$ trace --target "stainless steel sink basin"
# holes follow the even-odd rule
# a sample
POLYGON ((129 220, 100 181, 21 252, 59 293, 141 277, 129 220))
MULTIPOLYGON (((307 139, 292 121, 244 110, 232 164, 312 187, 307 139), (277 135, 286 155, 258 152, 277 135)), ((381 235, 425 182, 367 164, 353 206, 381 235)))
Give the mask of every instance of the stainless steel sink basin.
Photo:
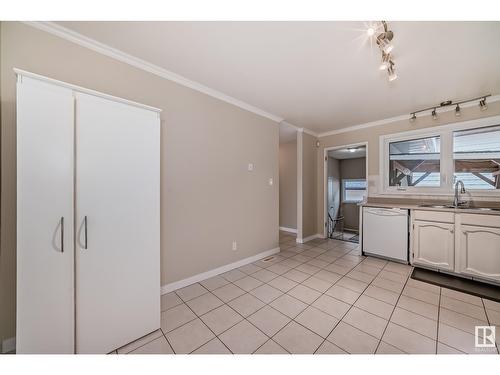
POLYGON ((455 207, 447 205, 429 204, 420 204, 419 207, 428 208, 453 208, 455 207))

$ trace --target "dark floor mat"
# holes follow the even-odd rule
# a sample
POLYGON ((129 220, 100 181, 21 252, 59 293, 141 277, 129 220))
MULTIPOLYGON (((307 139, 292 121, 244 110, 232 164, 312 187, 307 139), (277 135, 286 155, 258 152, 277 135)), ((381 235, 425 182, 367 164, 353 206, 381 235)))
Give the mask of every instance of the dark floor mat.
POLYGON ((435 271, 425 270, 427 269, 414 268, 411 277, 413 279, 462 292, 499 302, 500 302, 500 287, 477 281, 462 278, 455 276, 442 273, 435 271))

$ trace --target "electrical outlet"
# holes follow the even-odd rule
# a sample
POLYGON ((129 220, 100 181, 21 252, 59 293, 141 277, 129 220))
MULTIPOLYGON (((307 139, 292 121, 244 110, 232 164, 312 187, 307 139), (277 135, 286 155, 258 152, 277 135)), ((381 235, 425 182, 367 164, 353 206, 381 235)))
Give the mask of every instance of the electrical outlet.
POLYGON ((253 171, 254 169, 254 167, 253 163, 249 163, 248 166, 248 171, 253 171))
POLYGON ((273 178, 269 178, 269 185, 272 186, 273 184, 273 178))
POLYGON ((232 243, 232 250, 235 251, 237 250, 237 243, 238 242, 234 241, 232 243))

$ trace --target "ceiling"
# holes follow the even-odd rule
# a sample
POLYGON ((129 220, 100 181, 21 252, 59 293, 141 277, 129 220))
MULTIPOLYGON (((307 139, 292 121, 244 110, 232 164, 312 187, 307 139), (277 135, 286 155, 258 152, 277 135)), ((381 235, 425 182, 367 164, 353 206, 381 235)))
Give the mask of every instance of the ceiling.
POLYGON ((221 92, 285 119, 288 123, 320 133, 405 114, 417 109, 434 105, 448 99, 453 100, 500 93, 500 22, 389 22, 389 28, 394 31, 393 52, 398 79, 388 83, 387 73, 378 69, 380 53, 365 31, 371 22, 336 22, 58 22, 62 26, 221 92))
POLYGON ((366 156, 366 147, 358 147, 350 150, 346 148, 343 149, 331 150, 328 151, 328 156, 329 156, 336 159, 348 159, 361 158, 366 156))

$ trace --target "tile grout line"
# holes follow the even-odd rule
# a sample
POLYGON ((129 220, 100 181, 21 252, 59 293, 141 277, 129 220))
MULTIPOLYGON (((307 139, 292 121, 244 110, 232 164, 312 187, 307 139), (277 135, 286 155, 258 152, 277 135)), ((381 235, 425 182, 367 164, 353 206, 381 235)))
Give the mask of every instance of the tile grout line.
POLYGON ((440 287, 439 291, 440 291, 439 295, 438 304, 438 313, 437 320, 436 339, 436 348, 435 350, 437 355, 439 342, 439 334, 440 318, 441 304, 442 288, 440 287))
MULTIPOLYGON (((284 273, 289 272, 289 270, 294 269, 301 266, 301 265, 309 263, 312 260, 317 258, 326 252, 333 250, 339 247, 343 244, 337 244, 337 246, 335 246, 329 249, 325 249, 318 246, 313 246, 307 249, 303 249, 302 248, 300 252, 295 252, 293 253, 297 254, 290 257, 286 257, 278 262, 275 262, 271 264, 266 267, 260 267, 260 269, 252 273, 248 273, 241 271, 239 271, 243 273, 246 275, 239 279, 232 281, 229 280, 222 276, 221 277, 229 283, 227 284, 231 284, 241 289, 238 285, 235 284, 235 282, 247 276, 252 277, 253 274, 260 271, 261 270, 266 269, 273 266, 274 264, 278 264, 282 262, 287 259, 295 257, 296 255, 299 255, 304 252, 312 249, 316 247, 320 248, 323 252, 319 253, 312 257, 307 256, 308 260, 299 262, 300 264, 299 264, 294 267, 286 266, 290 269, 284 273)), ((320 292, 315 289, 302 284, 304 283, 303 282, 313 277, 319 272, 322 270, 324 270, 328 272, 332 272, 331 271, 325 270, 325 268, 343 258, 347 256, 347 255, 354 256, 359 256, 351 253, 355 250, 355 248, 352 248, 348 249, 344 249, 345 252, 340 256, 335 258, 336 259, 332 262, 324 262, 329 264, 325 265, 327 266, 321 267, 311 265, 318 268, 319 270, 313 274, 305 273, 309 276, 306 279, 299 283, 298 283, 294 280, 291 280, 294 282, 298 284, 297 285, 285 292, 281 291, 280 289, 281 295, 287 294, 289 296, 294 298, 296 298, 291 295, 287 293, 294 288, 299 285, 304 285, 302 286, 307 287, 317 292, 320 292)), ((222 306, 225 304, 226 305, 233 310, 229 305, 228 303, 239 297, 243 296, 245 294, 250 294, 254 297, 250 292, 255 289, 263 285, 267 285, 271 287, 268 283, 278 277, 281 276, 290 280, 288 277, 282 275, 285 273, 281 274, 276 274, 276 277, 264 283, 261 279, 262 284, 255 288, 253 288, 247 291, 248 290, 243 290, 245 293, 226 302, 221 300, 222 304, 222 305, 219 306, 204 313, 203 315, 208 313, 213 310, 222 306)), ((343 266, 350 269, 349 270, 349 271, 344 274, 338 276, 341 276, 338 280, 324 292, 321 293, 315 300, 308 304, 306 303, 308 307, 312 306, 313 303, 322 296, 326 294, 326 291, 328 291, 331 287, 339 282, 342 278, 346 277, 350 277, 351 276, 346 276, 351 272, 357 267, 364 262, 365 259, 368 259, 365 257, 361 261, 356 263, 357 264, 351 267, 347 266, 343 266)), ((355 303, 360 297, 369 285, 371 285, 374 280, 379 276, 382 271, 385 271, 397 274, 401 274, 400 273, 391 271, 386 269, 386 267, 389 263, 386 261, 385 265, 382 268, 378 269, 378 271, 376 275, 369 274, 370 276, 374 276, 371 282, 367 284, 367 285, 363 290, 358 298, 353 302, 355 303)), ((304 308, 297 316, 290 320, 290 322, 285 325, 282 329, 289 325, 293 320, 295 323, 300 325, 309 331, 311 330, 294 320, 305 310, 304 308)), ((271 301, 268 303, 261 301, 265 303, 262 307, 251 314, 248 316, 250 316, 261 310, 263 308, 267 306, 276 310, 271 306, 270 305, 276 298, 271 301)), ((200 316, 193 311, 187 304, 190 300, 188 301, 184 301, 181 297, 182 304, 186 304, 187 307, 193 312, 196 317, 201 319, 201 314, 200 316)), ((257 350, 267 342, 277 335, 276 334, 280 331, 276 333, 272 336, 268 336, 268 335, 264 333, 265 336, 269 338, 268 340, 256 349, 257 350)), ((207 288, 203 286, 200 281, 200 285, 209 293, 213 294, 213 291, 208 290, 207 288)), ((254 326, 247 318, 249 318, 241 316, 237 311, 238 315, 239 315, 250 324, 254 326)), ((339 321, 340 322, 345 315, 352 309, 353 303, 349 309, 339 321)), ((179 328, 186 324, 190 323, 191 322, 196 319, 196 318, 192 320, 174 329, 174 330, 179 328)), ((220 340, 219 335, 217 335, 208 327, 213 334, 220 340)), ((234 327, 234 325, 229 328, 221 333, 221 335, 225 332, 233 327, 234 327)), ((394 280, 383 278, 384 279, 389 281, 394 282, 394 280)), ((365 281, 356 279, 355 280, 365 283, 365 281)), ((201 294, 200 296, 190 299, 192 300, 196 298, 201 297, 201 294)), ((328 281, 323 279, 316 277, 326 282, 328 281)), ((376 316, 378 316, 367 311, 366 312, 376 316)), ((328 340, 324 339, 320 347, 324 342, 328 340)), ((339 300, 331 296, 328 296, 337 300, 339 300)), ((360 271, 357 272, 365 273, 366 272, 360 271)), ((406 276, 406 281, 408 280, 408 276, 406 276)), ((273 340, 277 345, 282 346, 277 343, 273 340)), ((256 327, 254 328, 258 329, 259 331, 261 330, 256 327)), ((352 289, 346 288, 350 291, 352 289)), ((240 323, 241 321, 235 324, 235 325, 240 323)), ((267 270, 270 272, 275 273, 269 270, 267 270)), ((383 289, 388 290, 386 289, 382 287, 380 287, 383 289)), ((298 300, 303 303, 304 301, 298 300)), ((338 319, 337 317, 333 317, 333 318, 338 319)), ((259 267, 259 264, 255 266, 259 267)), ((371 266, 371 267, 375 268, 379 267, 375 267, 371 266)), ((216 297, 220 300, 216 295, 214 296, 216 297)), ((324 311, 320 310, 324 313, 326 313, 324 311)), ((389 291, 393 292, 394 291, 390 290, 389 291)), ((346 302, 342 301, 340 301, 344 303, 346 302)), ((330 316, 332 315, 328 314, 326 314, 330 316)), ((161 332, 165 335, 163 331, 161 332)), ((360 309, 364 311, 366 310, 360 309)), ((357 329, 359 328, 353 327, 357 329)), ((361 331, 365 333, 367 332, 361 331)), ((202 345, 202 346, 206 344, 206 343, 202 345)), ((293 247, 292 245, 290 248, 293 247)), ((178 295, 177 293, 174 294, 178 295)), ((316 334, 315 332, 312 333, 316 334)), ((224 343, 223 344, 227 347, 224 343)), ((335 271, 334 274, 336 274, 335 271)), ((328 283, 330 283, 329 280, 328 283)), ((358 293, 357 290, 356 293, 358 293)), ((299 249, 301 248, 296 248, 299 249)), ((385 301, 380 301, 383 302, 385 301)), ((202 322, 205 324, 203 321, 202 322)))
MULTIPOLYGON (((481 300, 485 314, 487 321, 488 326, 490 326, 493 324, 490 321, 489 317, 488 312, 484 303, 484 301, 482 297, 481 300)), ((497 352, 497 354, 500 353, 499 350, 498 346, 495 340, 495 348, 497 352)))
MULTIPOLYGON (((320 345, 315 351, 314 353, 316 353, 319 348, 323 345, 325 341, 329 341, 327 339, 333 332, 338 325, 342 320, 349 312, 357 301, 363 294, 366 289, 370 286, 375 279, 382 271, 388 263, 386 263, 383 267, 379 269, 379 271, 372 280, 371 282, 366 285, 366 286, 356 299, 351 305, 349 309, 345 312, 332 329, 320 345)), ((358 265, 364 262, 367 257, 365 257, 362 261, 358 263, 358 265)), ((338 347, 343 350, 347 352, 347 350, 342 349, 344 348, 338 347)), ((349 324, 350 325, 349 323, 344 322, 345 324, 349 324)), ((363 331, 361 331, 367 334, 369 334, 363 331)), ((353 328, 360 329, 356 327, 355 327, 353 328)), ((347 274, 343 276, 344 278, 347 274)), ((341 280, 340 278, 337 282, 341 280)), ((337 346, 339 345, 333 344, 337 346)), ((357 291, 354 292, 358 293, 357 291)), ((363 257, 363 255, 360 256, 363 257)))
MULTIPOLYGON (((410 277, 411 277, 411 273, 410 273, 407 278, 399 295, 394 305, 392 312, 387 321, 387 323, 382 334, 379 342, 376 347, 375 352, 377 351, 384 336, 388 326, 391 322, 391 319, 397 306, 397 305, 406 286, 410 277)), ((394 345, 387 343, 388 344, 395 347, 400 350, 401 350, 406 353, 405 351, 399 348, 394 345)), ((407 327, 402 327, 405 328, 407 327)))
MULTIPOLYGON (((375 276, 371 282, 367 285, 356 299, 348 310, 342 317, 339 321, 339 324, 342 320, 349 312, 366 290, 380 274, 385 268, 389 263, 387 262, 379 271, 375 276)), ((379 342, 376 347, 373 354, 375 354, 379 344, 383 335, 383 333, 380 339, 376 338, 379 342)), ((374 336, 356 327, 353 328, 355 328, 373 337, 375 337, 374 336)), ((334 327, 327 337, 329 337, 333 332, 336 327, 334 327)), ((343 322, 346 324, 350 325, 349 323, 343 322)), ((324 340, 327 341, 327 339, 324 340)))
MULTIPOLYGON (((316 348, 313 353, 314 355, 317 351, 323 344, 326 340, 326 338, 324 338, 299 322, 295 320, 298 316, 302 314, 308 307, 313 307, 317 309, 315 306, 311 305, 324 295, 331 287, 329 287, 326 291, 322 293, 313 301, 309 304, 305 303, 305 302, 300 300, 295 297, 290 295, 286 292, 283 294, 286 294, 291 297, 294 298, 307 305, 307 307, 300 311, 294 318, 290 318, 290 317, 284 314, 282 315, 284 315, 291 319, 288 323, 276 332, 271 338, 272 339, 288 326, 293 322, 301 326, 314 334, 318 336, 323 340, 320 345, 316 348)), ((333 315, 327 313, 322 310, 318 309, 320 311, 338 320, 338 321, 327 336, 328 337, 338 324, 341 320, 336 317, 332 316, 333 315)), ((351 253, 352 250, 347 253, 336 259, 333 263, 329 263, 332 264, 337 260, 342 258, 347 255, 351 253)), ((297 284, 301 286, 303 282, 307 280, 312 277, 313 277, 314 274, 313 274, 302 282, 297 284)), ((342 276, 342 277, 335 282, 332 286, 342 279, 345 275, 342 276)), ((354 267, 351 270, 364 261, 364 258, 362 261, 358 262, 358 264, 354 267)), ((346 303, 343 301, 339 301, 344 303, 346 303)), ((326 295, 329 297, 331 296, 326 295)), ((320 255, 319 253, 318 256, 320 255)), ((322 280, 325 281, 327 280, 322 280)))
MULTIPOLYGON (((364 259, 356 264, 356 265, 350 268, 349 272, 348 272, 344 275, 340 275, 338 276, 343 276, 335 282, 332 286, 334 285, 344 277, 355 268, 360 264, 367 258, 365 256, 364 259)), ((354 249, 350 249, 350 250, 346 252, 342 255, 334 260, 334 261, 328 264, 332 264, 334 263, 338 260, 348 255, 353 255, 351 254, 354 249)), ((265 307, 268 306, 273 309, 276 310, 275 308, 270 305, 275 299, 280 298, 278 297, 267 303, 266 303, 263 301, 261 301, 265 303, 265 305, 251 314, 252 315, 254 314, 265 307)), ((310 329, 295 321, 296 316, 295 318, 291 319, 291 321, 286 324, 282 329, 289 325, 290 324, 292 320, 296 323, 300 325, 306 329, 310 331, 310 329)), ((377 274, 374 278, 374 279, 384 270, 388 263, 386 260, 386 264, 381 268, 379 270, 377 274)), ((222 277, 229 283, 227 284, 232 284, 237 287, 239 288, 235 283, 234 285, 234 281, 238 281, 239 279, 233 281, 231 281, 221 276, 222 277)), ((260 329, 250 322, 247 318, 243 317, 244 320, 248 320, 246 321, 253 326, 261 332, 260 329)), ((239 296, 225 302, 223 300, 222 302, 226 305, 233 300, 240 297, 241 296, 239 296)), ((325 251, 319 254, 314 257, 311 257, 311 260, 316 258, 317 257, 318 257, 325 252, 329 251, 329 250, 325 250, 325 251)), ((277 275, 276 277, 272 279, 267 282, 268 283, 264 282, 263 283, 262 285, 266 284, 267 286, 269 282, 282 275, 277 275)), ((272 339, 272 337, 275 337, 278 332, 282 330, 280 329, 279 331, 272 336, 270 337, 266 334, 265 333, 263 334, 270 338, 268 339, 272 339)), ((277 264, 281 262, 276 262, 278 263, 274 263, 266 267, 262 267, 262 269, 266 269, 270 267, 274 264, 277 264)), ((196 319, 194 319, 190 321, 174 329, 174 330, 179 328, 186 324, 190 323, 191 322, 196 319)), ((221 335, 225 332, 233 327, 237 324, 241 322, 241 321, 222 332, 221 335)), ((304 249, 300 252, 296 254, 300 254, 300 253, 311 249, 315 247, 311 247, 310 249, 304 249)), ((187 305, 188 304, 186 303, 190 301, 185 301, 179 296, 179 297, 183 302, 183 303, 187 305)), ((302 264, 306 263, 308 262, 302 262, 302 263, 294 267, 294 268, 298 267, 302 264)), ((199 316, 193 311, 194 315, 201 319, 201 317, 199 316)), ((316 300, 309 304, 305 304, 309 306, 308 307, 312 305, 316 300)), ((320 296, 319 295, 317 299, 319 298, 327 292, 325 291, 320 296)), ((281 290, 279 291, 283 293, 281 295, 288 294, 287 292, 282 292, 281 290)), ((246 276, 242 277, 241 279, 247 276, 249 276, 252 274, 247 274, 245 273, 246 276)), ((308 275, 310 276, 306 279, 304 281, 312 277, 314 274, 312 275, 308 275)), ((336 247, 338 247, 343 244, 338 244, 336 247)), ((204 287, 208 292, 213 293, 210 291, 208 291, 208 289, 204 287)), ((215 336, 220 340, 220 339, 218 335, 215 336)), ((330 249, 331 250, 335 249, 336 248, 334 247, 330 249)), ((303 283, 298 283, 298 285, 301 285, 303 283)), ((368 287, 369 283, 365 288, 364 290, 368 287)), ((296 298, 290 295, 289 295, 290 297, 294 298, 296 298)), ((333 318, 338 319, 337 317, 333 317, 332 315, 333 318)), ((327 313, 327 315, 331 316, 331 315, 327 313)), ((323 342, 327 340, 325 338, 323 342)), ((260 272, 258 271, 257 271, 253 273, 260 272)), ((245 294, 249 293, 250 292, 246 292, 245 294)), ((192 299, 199 298, 197 297, 196 297, 192 299)), ((305 309, 300 312, 302 313, 305 309)), ((293 280, 292 281, 296 282, 297 281, 293 280)), ((303 303, 303 301, 300 301, 299 299, 299 301, 303 303)), ((332 297, 330 298, 334 298, 334 299, 336 298, 332 297)), ((340 301, 344 303, 346 302, 340 301)), ((231 308, 229 305, 227 306, 231 308)), ((297 316, 301 314, 299 312, 299 314, 297 316)), ((323 311, 325 314, 326 312, 323 311)), ((365 283, 362 281, 361 281, 361 282, 365 283)), ((255 289, 259 287, 254 288, 255 289)), ((329 290, 331 288, 330 286, 329 290)), ((360 296, 362 294, 361 292, 360 296)), ((188 308, 190 307, 188 306, 187 306, 188 308)), ((210 310, 211 311, 215 309, 210 310)), ((350 310, 349 308, 348 312, 350 310)), ((288 315, 287 318, 289 318, 288 315)), ((266 343, 268 341, 267 339, 266 343)), ((265 344, 264 342, 263 346, 265 344)), ((203 343, 202 347, 204 345, 203 343)), ((373 267, 376 268, 378 267, 373 267)), ((273 271, 268 271, 271 272, 273 271)), ((356 280, 359 281, 361 280, 356 280)), ((241 316, 240 313, 239 315, 241 316)), ((323 248, 322 250, 324 250, 323 248)), ((230 272, 229 270, 228 272, 230 272)), ((288 279, 290 280, 292 279, 288 279)), ((259 281, 261 281, 260 279, 259 281)), ((323 281, 325 281, 324 279, 323 281)), ((319 310, 321 311, 323 310, 319 310)), ((355 326, 354 328, 356 328, 355 326)), ((363 330, 362 332, 364 332, 363 330)), ((352 305, 351 306, 352 308, 352 305)), ((340 323, 340 320, 339 321, 340 323)))

